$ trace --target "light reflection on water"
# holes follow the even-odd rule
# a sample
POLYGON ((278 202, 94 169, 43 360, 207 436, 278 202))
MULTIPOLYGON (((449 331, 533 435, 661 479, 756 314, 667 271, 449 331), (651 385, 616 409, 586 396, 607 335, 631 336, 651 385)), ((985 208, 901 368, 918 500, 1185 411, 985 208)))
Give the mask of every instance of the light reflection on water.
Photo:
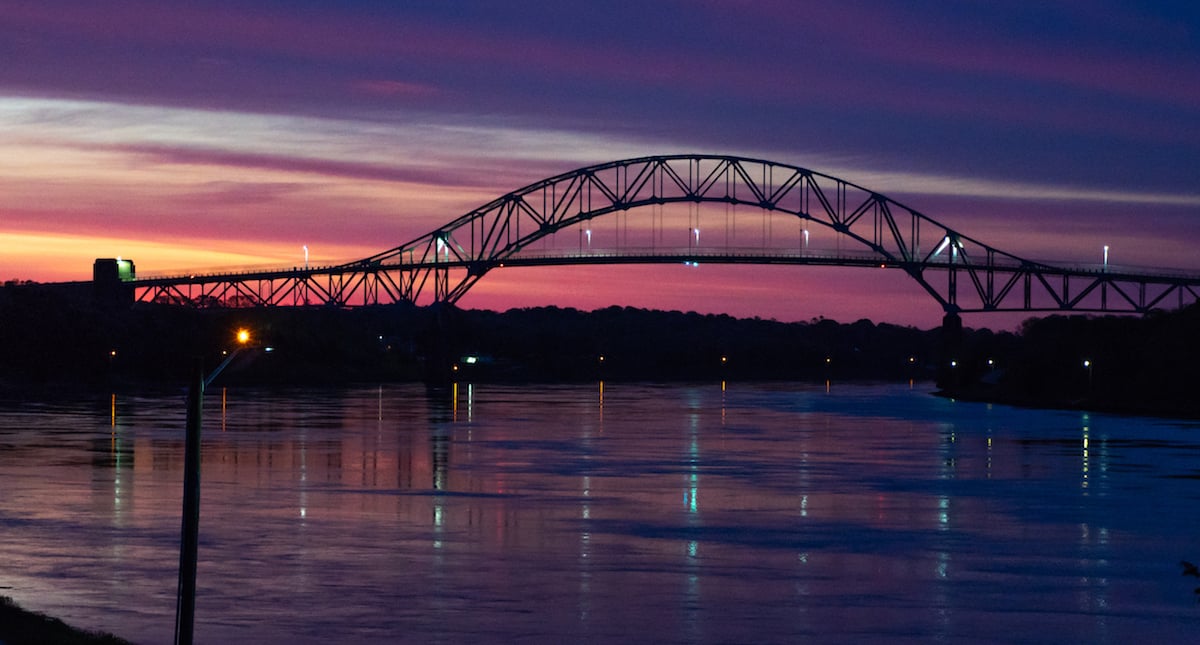
MULTIPOLYGON (((462 383, 442 390, 402 385, 343 390, 212 390, 206 401, 197 626, 198 642, 784 642, 797 641, 1184 642, 1200 634, 1200 611, 1176 563, 1199 557, 1200 435, 1188 424, 1072 412, 1022 410, 934 398, 910 385, 771 384, 506 386, 462 383)), ((173 628, 182 472, 183 398, 117 396, 90 401, 10 405, 0 410, 0 593, 87 628, 108 630, 140 642, 169 642, 173 628)))

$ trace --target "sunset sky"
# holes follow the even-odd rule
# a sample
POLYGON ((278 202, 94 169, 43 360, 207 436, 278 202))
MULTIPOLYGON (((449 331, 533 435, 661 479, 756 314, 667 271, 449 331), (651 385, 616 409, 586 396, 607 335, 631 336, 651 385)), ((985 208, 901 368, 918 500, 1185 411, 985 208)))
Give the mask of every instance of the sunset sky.
MULTIPOLYGON (((213 2, 0 0, 0 280, 88 280, 94 257, 133 257, 141 275, 184 269, 300 264, 305 245, 316 263, 356 260, 413 239, 504 193, 573 168, 629 157, 673 153, 736 154, 810 168, 878 191, 986 243, 1032 259, 1098 263, 1107 243, 1113 264, 1200 269, 1200 4, 1097 0, 1046 3, 797 1, 453 2, 226 0, 213 2)), ((863 318, 928 327, 941 321, 938 305, 902 273, 798 267, 602 267, 525 269, 485 277, 459 305, 494 309, 549 304, 589 309, 615 304, 794 320, 863 318)), ((1023 317, 973 316, 968 325, 1010 328, 1023 317)))

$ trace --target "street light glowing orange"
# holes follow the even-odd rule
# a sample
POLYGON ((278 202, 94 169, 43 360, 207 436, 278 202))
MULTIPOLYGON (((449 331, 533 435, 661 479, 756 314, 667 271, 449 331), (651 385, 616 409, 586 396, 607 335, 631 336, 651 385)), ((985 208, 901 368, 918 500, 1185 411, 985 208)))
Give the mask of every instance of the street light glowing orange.
POLYGON ((250 339, 250 331, 244 328, 240 328, 236 334, 236 338, 238 343, 244 345, 248 343, 250 339))

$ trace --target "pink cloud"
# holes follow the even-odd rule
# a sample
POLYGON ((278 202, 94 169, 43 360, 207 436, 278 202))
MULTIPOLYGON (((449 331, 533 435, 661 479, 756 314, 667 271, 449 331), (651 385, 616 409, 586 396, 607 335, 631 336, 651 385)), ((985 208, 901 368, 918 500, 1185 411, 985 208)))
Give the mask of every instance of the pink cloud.
POLYGON ((504 180, 505 176, 496 177, 495 173, 504 169, 491 169, 485 174, 471 167, 445 166, 438 164, 423 165, 409 161, 404 166, 392 166, 370 163, 235 151, 194 146, 146 144, 115 144, 110 145, 76 146, 82 148, 130 155, 161 164, 193 164, 225 167, 233 169, 248 168, 376 181, 412 183, 435 187, 477 187, 482 183, 491 185, 504 180))
POLYGON ((439 94, 440 90, 432 85, 395 80, 381 79, 365 80, 354 82, 351 86, 354 91, 369 95, 388 97, 426 97, 439 94))

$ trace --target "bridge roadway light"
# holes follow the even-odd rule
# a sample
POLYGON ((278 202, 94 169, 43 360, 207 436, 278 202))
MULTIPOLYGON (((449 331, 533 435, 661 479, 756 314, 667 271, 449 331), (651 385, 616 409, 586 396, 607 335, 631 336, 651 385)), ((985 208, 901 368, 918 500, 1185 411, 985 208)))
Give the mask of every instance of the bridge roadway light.
POLYGON ((950 244, 951 240, 950 236, 946 235, 943 239, 935 249, 931 257, 937 256, 950 244))
POLYGON ((251 334, 249 330, 245 328, 239 328, 236 333, 236 339, 239 345, 245 346, 251 339, 251 334))

